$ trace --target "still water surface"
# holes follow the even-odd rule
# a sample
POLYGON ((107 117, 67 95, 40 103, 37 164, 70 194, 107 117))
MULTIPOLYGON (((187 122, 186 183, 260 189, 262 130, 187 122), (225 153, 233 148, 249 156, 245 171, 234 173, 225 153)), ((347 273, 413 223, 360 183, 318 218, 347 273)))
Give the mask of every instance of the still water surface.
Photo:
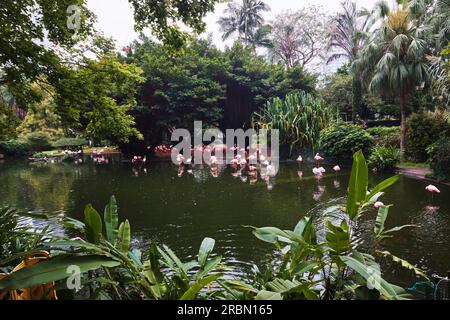
MULTIPOLYGON (((88 156, 82 165, 62 164, 30 165, 26 163, 8 162, 0 163, 0 205, 9 204, 22 209, 47 212, 55 216, 65 215, 81 219, 84 206, 89 202, 101 212, 112 194, 116 196, 120 209, 120 219, 129 219, 132 227, 134 246, 144 248, 151 241, 167 244, 181 257, 187 260, 195 255, 203 238, 210 237, 216 239, 216 252, 224 256, 224 263, 235 268, 230 274, 248 271, 252 263, 262 266, 271 260, 271 246, 256 239, 246 226, 273 226, 292 229, 303 215, 315 215, 330 203, 341 203, 346 192, 349 170, 345 169, 337 176, 331 172, 332 165, 326 167, 328 173, 319 181, 312 175, 311 166, 304 165, 300 168, 294 163, 282 163, 278 174, 270 186, 262 180, 233 176, 233 168, 222 168, 217 178, 208 167, 195 167, 192 173, 179 174, 176 166, 165 162, 150 162, 144 167, 137 167, 121 161, 120 156, 111 156, 109 164, 95 164, 88 156)), ((386 204, 394 204, 387 222, 387 228, 405 224, 416 224, 418 228, 404 229, 393 238, 386 241, 385 249, 425 269, 429 274, 436 273, 444 275, 450 267, 450 188, 439 184, 442 193, 433 199, 424 189, 428 182, 402 177, 400 181, 389 190, 382 200, 386 204)), ((398 284, 409 285, 415 281, 411 274, 386 262, 386 276, 398 284)), ((373 174, 370 178, 372 186, 388 176, 373 174)), ((366 219, 375 219, 374 209, 366 219)))

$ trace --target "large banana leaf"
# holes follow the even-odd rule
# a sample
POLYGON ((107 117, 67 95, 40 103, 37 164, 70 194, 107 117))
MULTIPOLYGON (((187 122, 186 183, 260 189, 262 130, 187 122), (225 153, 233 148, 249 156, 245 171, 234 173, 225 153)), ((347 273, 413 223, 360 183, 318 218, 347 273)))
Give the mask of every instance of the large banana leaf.
POLYGON ((201 244, 198 255, 198 262, 201 268, 205 268, 204 267, 210 254, 214 248, 215 242, 215 240, 211 238, 204 238, 201 244))
POLYGON ((269 291, 265 290, 260 290, 262 291, 259 291, 255 298, 255 300, 283 300, 283 299, 280 293, 276 292, 269 291))
POLYGON ((91 204, 89 204, 85 207, 84 214, 84 222, 86 229, 86 234, 88 241, 92 243, 97 244, 101 241, 100 240, 102 233, 102 223, 101 218, 98 212, 93 208, 91 204))
POLYGON ((376 236, 379 237, 381 236, 384 230, 385 222, 389 213, 389 208, 392 206, 386 206, 382 205, 378 210, 377 217, 376 216, 374 231, 376 236))
POLYGON ((396 256, 391 254, 389 251, 378 251, 377 249, 377 254, 379 254, 385 257, 390 257, 394 262, 398 263, 403 267, 410 270, 414 271, 415 274, 429 280, 429 277, 421 270, 407 261, 396 256))
POLYGON ((182 296, 179 300, 194 300, 197 296, 201 289, 223 276, 222 272, 214 275, 208 276, 200 280, 193 283, 189 288, 182 296))
POLYGON ((128 220, 126 220, 120 224, 117 237, 117 241, 116 248, 120 250, 120 251, 124 253, 128 252, 129 249, 131 244, 131 229, 130 224, 128 220))
POLYGON ((117 204, 116 200, 114 196, 111 196, 110 201, 106 206, 104 210, 104 219, 106 235, 106 238, 109 242, 114 243, 116 239, 118 231, 117 232, 118 224, 118 211, 117 204))
POLYGON ((365 199, 367 191, 368 183, 368 169, 366 161, 362 151, 359 151, 353 155, 353 162, 351 174, 349 182, 347 202, 346 210, 351 220, 353 220, 357 216, 359 207, 365 199))
POLYGON ((32 266, 21 269, 11 274, 6 278, 0 281, 0 290, 8 290, 28 288, 37 285, 59 280, 64 279, 72 275, 71 273, 67 273, 67 268, 70 266, 75 266, 79 267, 81 273, 98 269, 102 267, 115 267, 121 264, 118 261, 101 255, 88 255, 84 256, 61 256, 41 262, 32 266))
MULTIPOLYGON (((399 287, 389 283, 380 276, 375 278, 376 284, 376 288, 384 298, 389 300, 393 299, 396 300, 400 300, 409 299, 410 296, 403 289, 399 287)), ((369 272, 369 268, 365 265, 359 261, 351 257, 347 256, 341 256, 342 261, 349 267, 364 278, 368 282, 373 280, 374 275, 369 272)))

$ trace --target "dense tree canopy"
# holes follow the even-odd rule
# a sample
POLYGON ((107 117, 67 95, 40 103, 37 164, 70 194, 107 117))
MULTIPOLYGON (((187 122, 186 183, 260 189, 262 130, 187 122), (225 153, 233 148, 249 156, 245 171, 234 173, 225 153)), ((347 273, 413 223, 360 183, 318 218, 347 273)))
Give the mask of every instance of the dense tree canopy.
POLYGON ((128 51, 125 61, 138 64, 144 71, 145 81, 138 96, 138 104, 132 111, 140 130, 147 140, 156 142, 167 137, 174 127, 191 128, 194 120, 201 120, 206 125, 224 128, 250 128, 252 112, 262 108, 268 99, 285 96, 289 93, 298 90, 314 92, 316 77, 307 73, 299 66, 286 71, 282 65, 272 65, 260 57, 255 56, 251 47, 247 47, 239 42, 224 52, 218 50, 207 40, 195 40, 188 45, 182 54, 169 58, 164 55, 164 47, 144 37, 141 42, 135 42, 128 51))
POLYGON ((273 43, 272 54, 274 61, 282 61, 285 65, 287 69, 299 64, 304 67, 312 62, 316 59, 322 59, 321 55, 326 47, 326 30, 329 19, 320 6, 310 6, 294 12, 287 12, 277 15, 272 30, 272 39, 273 43))

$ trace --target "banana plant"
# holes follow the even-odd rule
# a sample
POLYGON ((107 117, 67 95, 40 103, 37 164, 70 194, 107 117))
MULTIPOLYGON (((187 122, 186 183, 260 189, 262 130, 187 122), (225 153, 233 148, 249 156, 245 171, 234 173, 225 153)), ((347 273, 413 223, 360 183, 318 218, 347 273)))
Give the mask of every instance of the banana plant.
POLYGON ((119 224, 118 208, 116 200, 113 195, 104 210, 103 221, 97 210, 90 205, 85 206, 83 222, 72 218, 64 218, 62 224, 80 236, 74 239, 62 237, 53 239, 41 244, 41 248, 51 251, 54 256, 53 258, 15 272, 0 282, 0 290, 18 289, 68 278, 71 274, 66 272, 69 266, 77 265, 83 275, 82 283, 86 285, 85 289, 89 290, 91 298, 113 299, 196 299, 204 287, 208 286, 224 275, 218 271, 221 256, 210 257, 216 241, 209 238, 204 239, 200 248, 197 261, 182 263, 172 250, 165 245, 161 247, 151 244, 146 255, 131 246, 131 228, 128 219, 119 224), (195 268, 197 273, 191 273, 195 268))
MULTIPOLYGON (((342 208, 333 207, 324 211, 323 215, 325 235, 324 241, 318 242, 312 218, 303 217, 293 230, 283 230, 273 227, 254 228, 253 233, 258 239, 273 244, 282 256, 281 261, 270 275, 261 282, 257 282, 251 285, 237 281, 220 282, 229 298, 244 297, 255 299, 351 299, 355 298, 368 299, 409 299, 409 295, 404 289, 390 283, 383 278, 375 257, 369 253, 359 251, 359 240, 354 231, 361 216, 372 209, 373 205, 384 193, 385 189, 393 185, 400 177, 394 176, 383 181, 372 188, 368 184, 368 167, 364 156, 360 150, 354 155, 352 170, 349 182, 346 207, 342 208), (330 213, 337 210, 345 214, 344 217, 330 213)), ((383 206, 379 208, 373 232, 378 241, 390 237, 392 233, 411 226, 407 225, 386 230, 384 226, 391 206, 383 206)), ((389 257, 406 268, 415 272, 417 276, 427 277, 422 271, 408 262, 392 255, 388 252, 376 250, 377 256, 389 257)))

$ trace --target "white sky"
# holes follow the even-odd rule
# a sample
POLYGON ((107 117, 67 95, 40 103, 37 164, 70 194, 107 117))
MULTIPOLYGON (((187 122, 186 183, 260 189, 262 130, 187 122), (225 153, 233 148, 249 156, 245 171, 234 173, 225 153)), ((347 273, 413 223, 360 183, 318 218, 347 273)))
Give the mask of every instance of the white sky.
MULTIPOLYGON (((119 48, 124 47, 138 37, 134 31, 133 24, 134 26, 133 14, 131 6, 127 0, 87 0, 88 6, 97 16, 97 29, 103 31, 105 35, 113 37, 117 42, 119 48)), ((273 19, 275 15, 287 10, 295 10, 311 4, 322 5, 324 9, 332 13, 338 11, 340 7, 340 0, 264 0, 270 7, 272 11, 265 14, 266 20, 269 21, 273 19)), ((226 7, 226 3, 223 4, 217 4, 214 12, 208 14, 204 21, 207 23, 207 32, 213 34, 214 44, 220 48, 225 48, 221 38, 220 29, 216 21, 222 16, 223 11, 226 7)), ((359 7, 372 8, 377 0, 356 0, 359 7)), ((225 44, 229 45, 233 42, 231 39, 225 44)))
MULTIPOLYGON (((116 41, 118 50, 129 44, 139 36, 134 30, 133 12, 131 6, 127 0, 87 0, 88 6, 97 16, 97 30, 101 31, 107 36, 113 37, 116 41)), ((341 0, 263 0, 271 8, 270 12, 265 13, 265 17, 266 21, 272 21, 277 14, 287 10, 295 10, 312 4, 321 6, 330 13, 339 12, 341 0)), ((230 46, 234 39, 229 39, 224 44, 221 38, 220 28, 217 22, 227 5, 226 3, 216 4, 215 11, 208 14, 204 20, 207 24, 207 28, 206 32, 212 34, 214 44, 219 48, 223 49, 226 45, 230 46)), ((363 7, 371 9, 378 0, 356 0, 357 4, 359 8, 363 7)), ((328 71, 332 71, 327 67, 328 71)))

